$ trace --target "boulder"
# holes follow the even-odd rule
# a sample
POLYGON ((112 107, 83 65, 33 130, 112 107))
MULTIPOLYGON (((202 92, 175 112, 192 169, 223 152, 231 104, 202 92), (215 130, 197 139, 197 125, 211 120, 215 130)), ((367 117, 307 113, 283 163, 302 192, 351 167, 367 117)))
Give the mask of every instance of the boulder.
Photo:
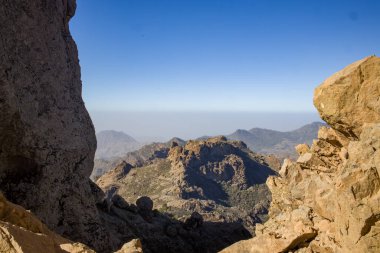
POLYGON ((144 220, 148 222, 152 222, 153 220, 153 211, 152 213, 153 207, 153 202, 150 198, 146 196, 142 196, 136 200, 136 204, 138 211, 138 212, 144 220))
POLYGON ((295 147, 295 148, 298 154, 301 155, 305 154, 309 152, 310 148, 307 144, 300 144, 295 147))
POLYGON ((354 63, 353 63, 324 81, 325 82, 315 89, 314 96, 314 105, 318 110, 321 117, 324 120, 334 129, 340 132, 345 136, 355 141, 360 135, 364 123, 372 123, 380 121, 380 78, 378 73, 380 72, 380 58, 374 56, 370 56, 354 63))
POLYGON ((129 242, 123 245, 123 247, 119 250, 114 253, 143 253, 141 241, 138 239, 134 239, 129 242))
POLYGON ((126 200, 119 195, 118 194, 114 194, 116 195, 113 195, 112 200, 113 205, 114 205, 119 208, 124 209, 129 209, 129 205, 126 200))
POLYGON ((139 210, 143 211, 147 211, 151 212, 153 209, 153 202, 150 198, 146 196, 142 196, 136 200, 136 206, 137 206, 139 210))
POLYGON ((203 223, 203 219, 202 215, 201 215, 197 212, 193 212, 189 218, 187 218, 184 224, 184 227, 187 229, 193 229, 202 227, 203 223))

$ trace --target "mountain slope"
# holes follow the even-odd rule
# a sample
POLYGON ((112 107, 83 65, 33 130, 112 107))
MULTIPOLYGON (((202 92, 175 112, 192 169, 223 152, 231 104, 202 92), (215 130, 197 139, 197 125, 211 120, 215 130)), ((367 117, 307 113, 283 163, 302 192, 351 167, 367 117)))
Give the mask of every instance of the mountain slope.
POLYGON ((109 171, 97 180, 97 184, 105 190, 117 186, 118 194, 130 202, 135 202, 138 197, 144 195, 148 196, 154 201, 155 207, 176 217, 180 217, 188 215, 195 211, 199 212, 205 217, 206 221, 219 222, 239 222, 243 224, 252 232, 256 222, 264 221, 271 197, 265 182, 269 175, 276 175, 275 171, 268 167, 265 157, 256 154, 249 150, 244 143, 237 141, 227 141, 225 137, 217 137, 202 141, 188 141, 185 146, 174 145, 167 151, 167 156, 153 160, 151 164, 135 168, 129 168, 126 164, 119 166, 114 170, 109 171))
POLYGON ((143 146, 139 149, 131 152, 126 152, 122 154, 118 157, 114 157, 109 159, 95 159, 94 164, 94 168, 90 178, 95 181, 102 175, 115 167, 124 161, 130 164, 134 167, 141 167, 150 164, 154 159, 158 158, 162 158, 166 157, 169 150, 173 142, 175 142, 182 146, 187 142, 179 138, 175 137, 167 142, 163 143, 153 143, 143 146))
POLYGON ((112 130, 106 130, 100 132, 96 134, 97 142, 97 149, 95 155, 95 159, 108 159, 114 157, 118 157, 128 152, 136 150, 142 145, 133 138, 125 133, 112 130))
POLYGON ((314 122, 292 131, 284 132, 266 129, 258 128, 254 128, 250 130, 238 130, 230 135, 227 136, 228 139, 235 140, 239 140, 245 142, 250 149, 256 152, 264 154, 274 154, 282 158, 295 158, 297 154, 294 148, 297 144, 302 143, 311 144, 313 139, 317 139, 317 133, 319 128, 326 124, 319 122, 314 122))

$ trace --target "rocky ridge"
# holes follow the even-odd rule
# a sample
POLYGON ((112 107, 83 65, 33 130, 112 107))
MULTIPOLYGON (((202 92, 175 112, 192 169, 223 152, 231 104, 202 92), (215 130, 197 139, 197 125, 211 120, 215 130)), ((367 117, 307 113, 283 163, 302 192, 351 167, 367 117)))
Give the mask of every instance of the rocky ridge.
POLYGON ((94 166, 92 173, 90 177, 94 182, 101 176, 107 172, 113 169, 120 164, 124 162, 128 163, 134 167, 139 167, 146 166, 154 162, 155 159, 160 158, 166 158, 173 141, 182 146, 186 143, 184 140, 177 138, 173 138, 167 142, 162 143, 158 142, 153 143, 145 145, 139 149, 135 151, 125 153, 119 157, 115 157, 111 159, 95 159, 94 166))
POLYGON ((237 252, 375 252, 380 252, 380 152, 380 58, 372 56, 354 63, 332 76, 316 89, 314 95, 314 103, 322 117, 332 128, 322 127, 318 133, 318 137, 311 146, 305 145, 296 146, 300 156, 296 162, 286 160, 280 171, 280 177, 270 177, 266 182, 272 193, 272 201, 269 214, 270 218, 267 222, 256 227, 256 237, 246 241, 239 242, 223 250, 224 253, 237 252))
POLYGON ((282 160, 286 158, 297 159, 297 154, 294 149, 295 146, 300 143, 305 143, 309 145, 312 143, 313 139, 317 138, 317 134, 319 127, 326 125, 321 122, 314 122, 292 131, 284 132, 267 129, 257 128, 253 128, 249 130, 238 130, 231 134, 226 136, 229 140, 239 140, 245 142, 249 148, 255 152, 268 155, 269 154, 275 155, 277 157, 282 160))
POLYGON ((225 137, 217 137, 202 141, 189 141, 183 146, 173 143, 165 158, 157 158, 147 166, 133 168, 130 164, 124 162, 98 179, 96 183, 105 191, 113 187, 117 188, 117 193, 130 203, 134 203, 139 196, 145 195, 150 197, 154 202, 155 207, 162 212, 173 215, 183 221, 194 211, 201 213, 205 220, 211 222, 220 222, 241 223, 252 232, 256 223, 265 220, 270 198, 270 194, 265 184, 266 178, 277 173, 268 166, 267 157, 256 154, 250 151, 242 141, 227 141, 225 137))

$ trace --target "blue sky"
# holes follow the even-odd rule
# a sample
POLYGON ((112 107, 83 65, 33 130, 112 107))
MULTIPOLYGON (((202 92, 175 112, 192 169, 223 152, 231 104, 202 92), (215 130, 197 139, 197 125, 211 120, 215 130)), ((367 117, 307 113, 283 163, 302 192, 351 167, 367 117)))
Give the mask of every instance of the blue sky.
POLYGON ((70 30, 78 45, 82 74, 84 99, 89 111, 219 111, 314 112, 312 101, 313 89, 330 75, 352 62, 373 54, 380 55, 380 1, 358 0, 314 0, 303 1, 207 0, 78 0, 78 10, 70 25, 70 30))

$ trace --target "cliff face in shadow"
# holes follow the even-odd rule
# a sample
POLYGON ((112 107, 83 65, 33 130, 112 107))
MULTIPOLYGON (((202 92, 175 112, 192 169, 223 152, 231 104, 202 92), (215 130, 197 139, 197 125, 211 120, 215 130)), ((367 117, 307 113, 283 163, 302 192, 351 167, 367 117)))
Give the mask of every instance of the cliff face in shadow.
POLYGON ((224 253, 247 252, 380 252, 380 103, 380 58, 372 56, 353 63, 326 80, 323 84, 316 88, 314 95, 314 103, 322 117, 332 128, 323 127, 319 130, 318 137, 311 146, 303 145, 296 146, 300 155, 296 163, 286 159, 280 171, 281 177, 271 177, 266 181, 272 193, 272 201, 269 214, 270 218, 265 224, 256 226, 256 237, 250 240, 239 242, 223 250, 224 253))
POLYGON ((74 0, 37 1, 18 1, 0 0, 0 157, 0 189, 9 200, 31 210, 50 228, 74 240, 78 240, 99 249, 107 244, 104 231, 101 227, 88 179, 92 169, 96 142, 93 125, 84 105, 81 95, 82 86, 77 48, 69 33, 68 22, 75 12, 76 4, 74 0))

